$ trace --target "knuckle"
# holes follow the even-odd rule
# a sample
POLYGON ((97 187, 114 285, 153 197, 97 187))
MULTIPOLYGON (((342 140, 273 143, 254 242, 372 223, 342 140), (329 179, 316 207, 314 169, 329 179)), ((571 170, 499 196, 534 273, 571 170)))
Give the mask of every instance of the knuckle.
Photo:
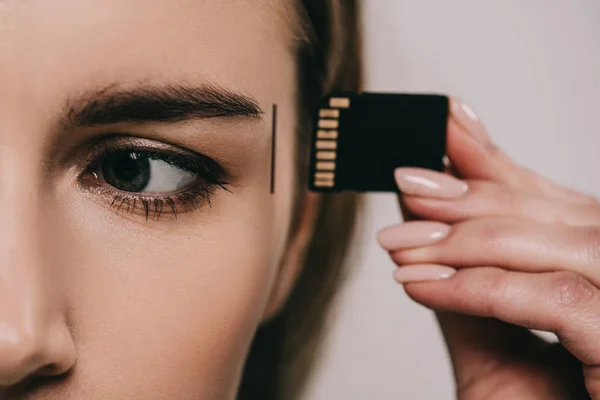
POLYGON ((556 306, 560 308, 573 308, 592 301, 595 300, 596 294, 594 286, 586 279, 577 273, 563 271, 555 273, 552 281, 553 299, 556 306))
POLYGON ((579 247, 579 256, 584 260, 589 262, 596 263, 600 262, 600 226, 587 226, 589 227, 578 228, 579 232, 579 237, 581 244, 579 247))

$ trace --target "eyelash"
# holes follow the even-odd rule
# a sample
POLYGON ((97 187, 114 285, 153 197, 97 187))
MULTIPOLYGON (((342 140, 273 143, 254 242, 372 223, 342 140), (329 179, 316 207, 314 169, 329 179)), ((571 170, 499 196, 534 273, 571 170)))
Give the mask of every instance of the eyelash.
POLYGON ((128 215, 141 208, 147 221, 150 217, 158 220, 167 206, 176 219, 179 212, 189 212, 199 209, 206 201, 212 207, 211 197, 220 189, 232 193, 227 187, 228 183, 222 179, 224 173, 221 167, 213 160, 205 156, 181 150, 168 149, 164 144, 160 143, 162 149, 145 145, 136 145, 132 143, 117 143, 124 140, 142 141, 146 143, 154 141, 123 136, 110 136, 91 144, 86 166, 79 180, 80 186, 107 198, 110 203, 110 207, 118 213, 124 209, 128 215), (151 196, 122 191, 102 182, 97 172, 105 159, 111 155, 123 152, 132 153, 144 158, 164 161, 170 165, 196 175, 197 179, 194 183, 177 193, 151 196))

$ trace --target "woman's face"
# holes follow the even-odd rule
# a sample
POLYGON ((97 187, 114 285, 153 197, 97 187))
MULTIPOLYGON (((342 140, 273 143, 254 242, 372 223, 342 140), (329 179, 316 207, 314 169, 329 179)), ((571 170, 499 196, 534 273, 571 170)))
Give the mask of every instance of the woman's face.
POLYGON ((292 203, 295 113, 295 67, 289 15, 276 1, 168 0, 0 0, 0 231, 0 399, 230 399, 234 396, 254 328, 282 301, 295 267, 286 266, 292 203), (272 104, 278 104, 275 194, 271 194, 272 104))

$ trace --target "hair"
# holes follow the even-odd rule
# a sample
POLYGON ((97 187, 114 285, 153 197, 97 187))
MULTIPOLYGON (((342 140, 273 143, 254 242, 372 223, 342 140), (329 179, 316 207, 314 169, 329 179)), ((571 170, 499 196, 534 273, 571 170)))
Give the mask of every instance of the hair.
MULTIPOLYGON (((359 202, 357 195, 349 193, 323 195, 312 240, 307 252, 303 269, 285 305, 279 314, 258 329, 253 340, 243 373, 238 400, 254 399, 269 400, 293 399, 299 396, 318 357, 329 306, 345 275, 343 265, 355 225, 359 202)), ((309 136, 313 113, 323 95, 330 91, 360 91, 362 83, 361 48, 358 0, 294 0, 296 16, 301 32, 296 43, 298 123, 297 159, 298 175, 296 190, 299 195, 306 189, 308 162, 309 136)), ((291 231, 297 229, 302 204, 297 203, 291 231)))

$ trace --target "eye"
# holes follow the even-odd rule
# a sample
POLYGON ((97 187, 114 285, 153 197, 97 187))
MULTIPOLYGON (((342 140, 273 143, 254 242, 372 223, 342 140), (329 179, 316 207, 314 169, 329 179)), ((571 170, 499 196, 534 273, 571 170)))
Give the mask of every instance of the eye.
POLYGON ((104 180, 107 184, 125 192, 138 193, 166 194, 180 191, 195 182, 199 178, 193 173, 185 170, 160 159, 153 159, 148 154, 122 151, 118 151, 106 156, 101 162, 101 169, 104 180))
POLYGON ((84 171, 79 179, 80 187, 96 193, 118 212, 122 210, 140 213, 147 219, 151 216, 157 218, 164 213, 170 212, 176 216, 181 211, 189 212, 199 208, 206 202, 211 205, 211 197, 219 188, 229 192, 223 179, 225 172, 214 160, 201 154, 151 140, 116 135, 90 145, 87 152, 84 171))

